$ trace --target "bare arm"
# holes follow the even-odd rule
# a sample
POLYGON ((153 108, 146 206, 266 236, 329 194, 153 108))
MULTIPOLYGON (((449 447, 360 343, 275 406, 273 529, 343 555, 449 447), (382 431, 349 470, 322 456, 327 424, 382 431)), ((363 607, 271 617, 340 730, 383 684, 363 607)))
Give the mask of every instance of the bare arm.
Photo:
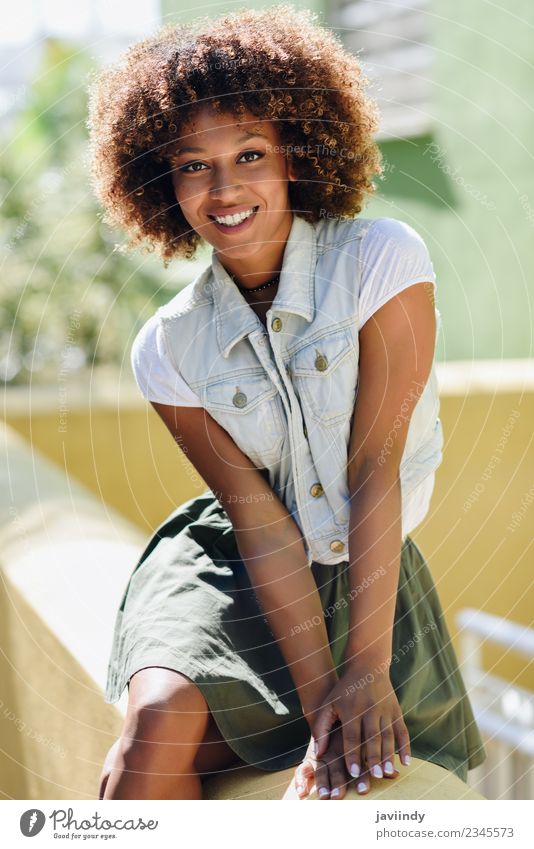
POLYGON ((317 707, 337 679, 331 653, 319 595, 307 558, 300 530, 287 509, 258 470, 225 430, 201 407, 177 407, 150 402, 204 480, 217 497, 231 520, 239 550, 259 602, 295 683, 304 713, 310 723, 317 707), (321 623, 308 631, 297 627, 309 619, 315 620, 318 616, 321 623))
POLYGON ((359 390, 349 448, 348 480, 351 499, 349 542, 350 577, 351 582, 350 631, 346 657, 349 661, 365 655, 374 665, 391 662, 392 634, 400 566, 401 536, 401 495, 399 469, 412 413, 428 379, 433 361, 436 334, 433 285, 428 282, 411 285, 378 309, 360 330, 360 347, 359 390), (386 443, 395 423, 394 438, 386 443), (381 576, 374 580, 369 579, 376 571, 381 576))
POLYGON ((430 373, 434 353, 435 321, 431 283, 410 286, 377 310, 360 331, 359 387, 349 446, 348 481, 351 500, 349 533, 350 625, 342 676, 328 696, 324 707, 316 716, 313 733, 318 739, 320 757, 326 750, 328 732, 337 718, 341 721, 346 768, 367 786, 369 769, 379 779, 387 772, 392 776, 396 741, 401 759, 406 765, 410 752, 409 736, 389 673, 392 656, 392 641, 401 552, 401 514, 400 465, 411 415, 430 373), (395 421, 401 422, 387 451, 383 451, 395 421))

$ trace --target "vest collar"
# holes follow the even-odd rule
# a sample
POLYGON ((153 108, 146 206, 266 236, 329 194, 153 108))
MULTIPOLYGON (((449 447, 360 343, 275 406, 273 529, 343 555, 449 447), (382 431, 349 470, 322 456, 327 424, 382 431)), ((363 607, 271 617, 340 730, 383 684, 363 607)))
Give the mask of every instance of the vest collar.
MULTIPOLYGON (((293 213, 293 220, 284 251, 281 274, 277 292, 272 304, 272 309, 297 314, 311 322, 315 314, 314 282, 317 248, 315 228, 302 217, 293 213)), ((257 317, 213 251, 211 261, 211 269, 214 283, 212 290, 216 314, 216 334, 221 353, 226 358, 234 344, 257 328, 258 321, 257 317)))

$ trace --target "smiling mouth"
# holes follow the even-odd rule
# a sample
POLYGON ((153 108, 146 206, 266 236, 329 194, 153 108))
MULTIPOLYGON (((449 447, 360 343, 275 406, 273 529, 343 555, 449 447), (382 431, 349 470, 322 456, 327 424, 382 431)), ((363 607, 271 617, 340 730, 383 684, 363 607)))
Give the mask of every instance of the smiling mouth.
POLYGON ((259 210, 259 206, 254 206, 243 212, 230 215, 222 216, 208 215, 209 218, 219 224, 230 228, 238 226, 253 216, 259 210))

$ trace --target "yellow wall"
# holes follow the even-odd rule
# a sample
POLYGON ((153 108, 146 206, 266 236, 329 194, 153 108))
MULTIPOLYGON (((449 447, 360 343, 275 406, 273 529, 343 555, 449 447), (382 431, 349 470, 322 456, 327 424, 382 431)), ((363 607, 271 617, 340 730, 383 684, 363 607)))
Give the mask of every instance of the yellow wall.
MULTIPOLYGON (((473 607, 533 627, 533 551, 534 492, 532 426, 534 419, 534 393, 517 391, 441 397, 441 415, 445 436, 444 461, 438 470, 430 517, 414 532, 414 537, 424 552, 434 575, 450 628, 455 634, 454 619, 456 611, 463 607, 473 607), (511 527, 514 514, 520 519, 517 527, 511 527)), ((527 687, 534 689, 534 666, 517 653, 487 647, 484 653, 485 668, 527 687)))
POLYGON ((43 410, 28 417, 25 413, 8 415, 6 421, 36 448, 85 485, 101 499, 119 511, 149 533, 179 504, 205 490, 206 486, 196 473, 153 410, 140 406, 118 410, 104 406, 91 409, 90 416, 87 408, 70 410, 66 432, 59 432, 57 414, 43 410))

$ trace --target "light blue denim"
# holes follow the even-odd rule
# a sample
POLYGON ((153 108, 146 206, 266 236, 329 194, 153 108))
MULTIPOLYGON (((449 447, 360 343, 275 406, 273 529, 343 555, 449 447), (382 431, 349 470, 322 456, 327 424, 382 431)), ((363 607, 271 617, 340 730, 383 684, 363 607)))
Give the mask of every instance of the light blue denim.
MULTIPOLYGON (((303 535, 309 560, 332 565, 347 560, 350 507, 347 473, 348 447, 358 384, 359 339, 358 335, 360 252, 361 240, 373 219, 321 220, 313 225, 295 213, 284 253, 282 271, 277 293, 266 317, 266 328, 254 313, 213 251, 210 266, 158 311, 170 361, 210 413, 258 468, 267 469, 271 487, 293 516, 303 535)), ((435 472, 442 460, 443 434, 439 413, 438 389, 434 364, 424 389, 413 388, 420 395, 412 415, 400 467, 402 499, 435 472)), ((413 529, 406 526, 403 512, 402 539, 413 529)), ((435 309, 439 328, 440 313, 435 309)))

